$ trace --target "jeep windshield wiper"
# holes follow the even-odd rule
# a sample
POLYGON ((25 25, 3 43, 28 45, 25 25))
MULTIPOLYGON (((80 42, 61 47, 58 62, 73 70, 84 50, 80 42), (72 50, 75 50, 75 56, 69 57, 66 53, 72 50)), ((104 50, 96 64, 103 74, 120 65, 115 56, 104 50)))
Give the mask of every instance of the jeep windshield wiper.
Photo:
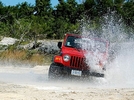
POLYGON ((80 51, 81 47, 75 46, 73 47, 78 51, 80 51))
POLYGON ((66 45, 64 46, 73 48, 75 47, 70 45, 66 45))

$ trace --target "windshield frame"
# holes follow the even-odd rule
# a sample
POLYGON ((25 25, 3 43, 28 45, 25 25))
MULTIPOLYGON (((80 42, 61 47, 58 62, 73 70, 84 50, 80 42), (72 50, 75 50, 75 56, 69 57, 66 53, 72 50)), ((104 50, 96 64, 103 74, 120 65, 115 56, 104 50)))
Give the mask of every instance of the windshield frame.
MULTIPOLYGON (((98 51, 103 53, 106 52, 107 48, 106 50, 107 46, 107 42, 100 39, 94 38, 78 37, 74 36, 68 36, 66 39, 65 43, 64 44, 65 47, 74 48, 80 49, 83 50, 93 51, 100 50, 98 51), (95 47, 97 43, 100 45, 97 46, 101 45, 101 44, 100 44, 98 43, 103 43, 102 44, 102 46, 104 44, 103 48, 99 47, 100 48, 93 47, 95 48, 92 47, 88 47, 88 46, 87 44, 88 49, 87 47, 87 49, 85 48, 84 50, 81 43, 77 43, 79 42, 77 41, 82 42, 81 40, 85 40, 84 39, 88 41, 86 42, 90 41, 94 41, 95 47), (75 40, 78 39, 80 40, 75 40)), ((92 43, 91 45, 89 45, 90 46, 94 46, 93 45, 92 43)))

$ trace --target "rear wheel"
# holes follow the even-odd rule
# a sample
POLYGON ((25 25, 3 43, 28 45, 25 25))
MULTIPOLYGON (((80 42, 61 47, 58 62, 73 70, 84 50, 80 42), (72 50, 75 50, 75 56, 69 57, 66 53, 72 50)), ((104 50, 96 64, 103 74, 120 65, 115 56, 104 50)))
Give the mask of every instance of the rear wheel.
POLYGON ((50 65, 49 72, 48 76, 49 78, 50 79, 60 79, 62 76, 62 71, 61 67, 53 63, 50 65))

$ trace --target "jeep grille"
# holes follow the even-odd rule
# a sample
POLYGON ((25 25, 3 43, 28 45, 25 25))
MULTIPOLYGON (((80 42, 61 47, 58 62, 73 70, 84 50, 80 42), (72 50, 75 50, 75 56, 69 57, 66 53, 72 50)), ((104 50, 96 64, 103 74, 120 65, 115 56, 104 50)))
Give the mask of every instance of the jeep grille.
POLYGON ((70 66, 73 68, 79 69, 83 69, 83 67, 86 67, 85 58, 73 56, 71 56, 70 66))

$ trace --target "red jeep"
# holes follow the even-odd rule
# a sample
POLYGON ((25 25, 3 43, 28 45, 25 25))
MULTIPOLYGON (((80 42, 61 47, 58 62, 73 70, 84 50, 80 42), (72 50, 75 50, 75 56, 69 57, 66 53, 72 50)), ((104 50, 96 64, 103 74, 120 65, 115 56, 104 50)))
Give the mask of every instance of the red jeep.
POLYGON ((108 54, 108 42, 101 39, 95 38, 93 39, 81 36, 82 35, 74 34, 65 34, 64 40, 62 44, 62 42, 58 42, 58 46, 60 49, 60 53, 59 55, 55 55, 53 59, 53 63, 50 65, 49 72, 49 78, 51 79, 60 78, 64 76, 69 76, 73 75, 74 76, 89 76, 104 77, 104 73, 99 73, 105 69, 105 64, 107 60, 108 54), (98 57, 98 62, 95 63, 95 65, 98 65, 101 71, 97 72, 95 70, 91 70, 92 64, 91 65, 89 64, 90 60, 86 60, 89 58, 85 55, 93 57, 97 56, 95 54, 96 50, 98 50, 97 55, 98 56, 98 55, 102 56, 100 58, 98 57), (86 46, 84 45, 87 44, 86 46))

